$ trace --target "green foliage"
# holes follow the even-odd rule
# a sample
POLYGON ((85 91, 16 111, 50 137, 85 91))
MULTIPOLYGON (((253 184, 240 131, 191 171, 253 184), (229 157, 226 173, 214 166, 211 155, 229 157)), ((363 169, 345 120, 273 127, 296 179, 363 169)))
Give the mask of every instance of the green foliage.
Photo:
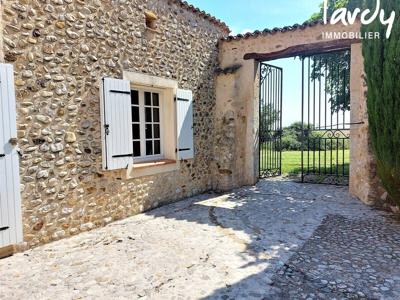
POLYGON ((302 127, 301 122, 296 122, 298 123, 294 123, 290 126, 283 129, 281 150, 300 150, 301 148, 301 137, 302 139, 301 129, 302 127))
MULTIPOLYGON (((378 20, 369 25, 363 26, 362 32, 380 32, 382 38, 378 40, 363 40, 363 52, 367 84, 368 88, 367 97, 367 102, 370 132, 372 145, 377 161, 377 171, 380 178, 390 197, 400 206, 400 96, 400 21, 396 19, 391 35, 389 39, 384 39, 386 28, 378 20)), ((398 18, 400 14, 400 5, 398 0, 382 0, 382 6, 386 12, 396 11, 396 17, 398 18)))
POLYGON ((346 150, 350 148, 350 146, 349 139, 343 139, 341 134, 338 138, 328 136, 328 132, 318 131, 312 131, 308 137, 306 141, 306 145, 305 148, 308 149, 316 151, 321 150, 321 151, 328 150, 334 150, 339 149, 340 151, 344 149, 346 150))
MULTIPOLYGON (((331 0, 329 1, 328 2, 328 16, 331 16, 334 11, 339 8, 346 7, 348 4, 349 0, 331 0)), ((310 17, 309 21, 313 21, 322 20, 324 15, 324 4, 323 1, 320 5, 320 11, 316 13, 315 13, 310 17)))
POLYGON ((350 60, 351 58, 350 51, 341 51, 343 52, 327 53, 319 55, 315 55, 311 57, 312 64, 311 65, 311 80, 318 80, 325 77, 326 83, 325 90, 329 97, 328 101, 329 101, 331 108, 331 113, 333 114, 339 111, 350 111, 350 70, 350 60))
MULTIPOLYGON (((319 55, 312 56, 312 64, 311 68, 312 72, 311 77, 314 80, 325 76, 327 81, 326 91, 331 96, 329 100, 330 101, 332 114, 338 111, 350 111, 350 92, 349 88, 350 76, 350 51, 342 51, 344 52, 326 53, 319 55)), ((328 18, 330 18, 335 10, 342 8, 346 8, 352 12, 355 8, 362 8, 366 7, 365 0, 328 0, 328 18)), ((320 6, 320 11, 312 15, 309 21, 323 20, 324 16, 324 12, 323 1, 320 6)))
POLYGON ((271 104, 267 104, 269 105, 262 105, 260 114, 261 112, 262 126, 265 128, 271 128, 273 125, 278 119, 279 115, 278 111, 273 108, 271 104))
MULTIPOLYGON (((345 150, 345 152, 339 152, 339 156, 336 151, 329 152, 331 151, 315 153, 317 161, 321 161, 321 173, 325 172, 330 173, 330 163, 332 160, 333 171, 337 166, 340 171, 344 168, 345 174, 349 174, 350 152, 349 150, 345 150), (327 162, 326 166, 324 165, 325 159, 327 162), (344 155, 344 162, 343 159, 343 153, 344 155)), ((282 154, 282 174, 290 174, 294 175, 297 174, 301 174, 301 151, 283 151, 282 154)), ((304 155, 304 159, 307 160, 307 151, 304 155)), ((267 161, 264 161, 266 168, 267 164, 267 161)), ((310 154, 310 158, 312 159, 312 154, 310 154)))
POLYGON ((272 137, 270 136, 272 132, 280 126, 281 125, 277 123, 279 119, 279 112, 273 108, 271 104, 267 104, 269 105, 262 105, 260 111, 260 138, 262 142, 270 140, 272 137))
MULTIPOLYGON (((332 15, 334 11, 340 8, 347 8, 347 9, 352 11, 356 8, 360 8, 361 9, 365 7, 366 5, 365 0, 328 0, 328 18, 332 15)), ((309 21, 313 21, 322 20, 324 15, 324 6, 323 1, 320 5, 320 11, 316 13, 315 13, 310 17, 309 21)))
MULTIPOLYGON (((310 128, 309 132, 309 136, 305 140, 305 149, 316 150, 328 150, 345 149, 349 149, 349 141, 347 140, 338 139, 337 142, 335 138, 331 144, 330 137, 329 139, 325 132, 317 131, 313 131, 314 126, 310 124, 308 127, 306 124, 304 129, 310 128), (325 143, 325 138, 326 139, 326 146, 325 143)), ((286 151, 301 151, 302 141, 302 126, 301 122, 296 122, 291 125, 283 129, 281 150, 286 151)), ((307 131, 305 130, 305 134, 307 131)))

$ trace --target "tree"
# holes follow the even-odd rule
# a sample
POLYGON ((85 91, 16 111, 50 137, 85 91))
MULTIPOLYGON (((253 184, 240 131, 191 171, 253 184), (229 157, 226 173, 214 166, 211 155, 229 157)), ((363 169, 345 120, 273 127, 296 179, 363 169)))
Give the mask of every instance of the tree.
MULTIPOLYGON (((377 173, 381 180, 391 199, 400 205, 400 96, 400 23, 397 19, 394 24, 391 35, 389 39, 384 38, 386 28, 377 20, 371 24, 362 27, 362 32, 380 32, 382 38, 375 40, 363 40, 363 48, 364 64, 368 89, 367 94, 367 103, 371 141, 377 164, 377 173)), ((396 16, 400 15, 400 5, 398 0, 383 0, 382 7, 387 12, 396 11, 396 16)))
POLYGON ((276 109, 275 110, 271 104, 263 104, 260 109, 260 136, 261 142, 265 142, 270 140, 274 137, 271 134, 271 132, 276 131, 279 127, 277 123, 279 120, 279 113, 276 109))
MULTIPOLYGON (((329 18, 332 15, 335 10, 341 8, 345 7, 349 10, 353 11, 356 8, 360 8, 360 9, 364 8, 367 4, 365 0, 328 0, 327 13, 329 18)), ((324 4, 323 1, 320 5, 320 11, 316 13, 315 13, 310 17, 309 21, 314 21, 323 20, 324 12, 324 4)))
POLYGON ((299 151, 301 150, 302 140, 302 123, 300 122, 296 122, 287 127, 283 128, 282 140, 282 144, 280 149, 278 150, 287 151, 299 151))
MULTIPOLYGON (((332 114, 338 111, 350 111, 350 92, 349 87, 350 77, 350 51, 341 51, 343 52, 327 53, 320 55, 315 55, 312 57, 311 76, 312 81, 326 76, 327 84, 326 91, 330 96, 329 101, 331 105, 331 110, 332 114)), ((366 7, 365 0, 328 0, 327 12, 328 18, 332 15, 335 10, 341 8, 345 7, 352 12, 356 8, 362 8, 366 7)), ((316 21, 324 19, 324 3, 321 3, 319 12, 312 15, 309 21, 316 21)))
POLYGON ((326 83, 325 90, 329 97, 328 101, 329 101, 331 108, 331 113, 333 114, 339 111, 350 111, 350 91, 349 87, 350 79, 350 51, 341 51, 343 52, 327 53, 319 55, 315 55, 311 57, 312 64, 311 65, 311 80, 321 80, 321 78, 325 77, 326 83))
POLYGON ((276 150, 287 151, 301 151, 303 146, 303 150, 318 151, 318 150, 325 151, 340 149, 349 149, 349 140, 343 139, 338 139, 332 138, 333 141, 332 145, 329 141, 332 139, 326 135, 326 132, 322 131, 315 130, 315 126, 312 124, 305 124, 304 127, 308 129, 303 130, 302 122, 294 122, 290 126, 283 128, 282 139, 281 146, 276 150), (325 145, 325 140, 327 142, 325 145))

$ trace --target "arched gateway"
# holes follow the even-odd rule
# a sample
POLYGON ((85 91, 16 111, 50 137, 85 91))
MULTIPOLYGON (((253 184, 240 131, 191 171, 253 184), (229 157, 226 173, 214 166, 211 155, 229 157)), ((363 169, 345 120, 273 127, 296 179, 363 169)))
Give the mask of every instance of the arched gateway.
MULTIPOLYGON (((360 32, 360 24, 345 26, 341 24, 327 25, 316 22, 283 28, 230 37, 220 42, 220 49, 219 60, 220 68, 216 83, 217 103, 216 117, 219 123, 217 135, 230 137, 224 143, 216 145, 217 168, 220 174, 216 177, 218 188, 224 190, 237 186, 253 184, 257 181, 260 175, 260 161, 259 146, 260 139, 259 134, 260 86, 260 64, 265 61, 296 56, 306 57, 316 54, 347 50, 351 52, 350 65, 350 81, 348 85, 350 90, 351 112, 350 120, 342 123, 347 123, 350 140, 350 156, 349 189, 352 194, 367 203, 371 203, 376 196, 377 184, 373 159, 368 140, 368 121, 366 107, 363 61, 361 47, 361 39, 324 39, 328 32, 337 33, 360 32), (222 151, 229 153, 230 157, 223 156, 222 151)), ((279 70, 276 70, 275 83, 279 94, 279 70)), ((278 131, 282 128, 277 125, 274 130, 278 131)), ((343 33, 335 36, 346 37, 343 33)), ((278 161, 274 166, 280 166, 278 161)), ((338 169, 333 172, 344 171, 338 169)))

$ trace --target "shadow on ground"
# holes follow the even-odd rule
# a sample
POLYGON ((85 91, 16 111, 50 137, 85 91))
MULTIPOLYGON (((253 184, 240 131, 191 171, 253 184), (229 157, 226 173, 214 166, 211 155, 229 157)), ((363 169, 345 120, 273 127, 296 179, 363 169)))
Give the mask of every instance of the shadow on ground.
POLYGON ((274 182, 263 181, 258 186, 240 190, 228 195, 192 202, 185 207, 173 208, 168 212, 156 210, 146 213, 157 218, 171 218, 175 220, 204 224, 215 227, 225 236, 241 247, 233 250, 243 263, 240 268, 244 270, 257 265, 259 271, 232 283, 228 283, 222 288, 216 290, 202 299, 356 299, 400 299, 400 225, 349 196, 345 187, 298 184, 290 181, 284 182, 280 181, 274 182))
POLYGON ((204 194, 169 205, 110 224, 105 227, 87 232, 15 255, 0 261, 0 299, 286 299, 400 299, 400 225, 383 213, 372 209, 349 196, 346 187, 300 184, 289 181, 261 181, 255 186, 236 190, 227 195, 204 194))

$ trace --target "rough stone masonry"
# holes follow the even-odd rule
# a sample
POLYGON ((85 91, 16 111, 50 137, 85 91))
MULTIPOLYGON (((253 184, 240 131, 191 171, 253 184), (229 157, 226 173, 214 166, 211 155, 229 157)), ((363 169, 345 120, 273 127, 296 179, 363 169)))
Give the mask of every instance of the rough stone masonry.
POLYGON ((0 60, 14 65, 17 102, 17 121, 19 146, 23 154, 20 165, 24 239, 30 247, 76 234, 150 209, 166 203, 212 189, 213 128, 214 124, 213 108, 215 104, 214 73, 217 66, 218 40, 228 34, 229 30, 225 24, 181 1, 149 0, 112 1, 88 0, 11 0, 2 2, 2 43, 0 60), (191 89, 194 93, 194 139, 196 154, 193 160, 182 162, 179 171, 131 180, 124 180, 119 172, 103 172, 101 166, 100 108, 99 85, 102 77, 121 78, 124 70, 137 72, 176 80, 181 88, 191 89), (145 10, 153 11, 158 16, 156 31, 146 27, 145 10))
MULTIPOLYGON (((325 31, 347 32, 349 28, 338 24, 327 27, 320 24, 299 25, 227 38, 230 30, 224 23, 180 0, 5 0, 0 7, 0 60, 14 65, 17 102, 18 143, 21 150, 20 169, 24 235, 26 246, 31 247, 89 230, 170 202, 210 190, 226 190, 255 183, 258 178, 258 84, 257 61, 243 58, 246 53, 269 53, 302 44, 315 44, 321 42, 321 33, 325 31), (103 172, 101 165, 100 99, 99 86, 102 77, 122 78, 124 70, 176 80, 181 88, 194 91, 194 159, 181 162, 179 171, 127 180, 122 171, 103 172), (146 18, 149 14, 158 17, 149 27, 146 18)), ((380 190, 369 141, 361 44, 351 44, 352 64, 351 68, 352 120, 360 125, 352 126, 350 192, 368 204, 372 204, 384 191, 380 190)), ((360 29, 356 23, 353 29, 360 29)))

